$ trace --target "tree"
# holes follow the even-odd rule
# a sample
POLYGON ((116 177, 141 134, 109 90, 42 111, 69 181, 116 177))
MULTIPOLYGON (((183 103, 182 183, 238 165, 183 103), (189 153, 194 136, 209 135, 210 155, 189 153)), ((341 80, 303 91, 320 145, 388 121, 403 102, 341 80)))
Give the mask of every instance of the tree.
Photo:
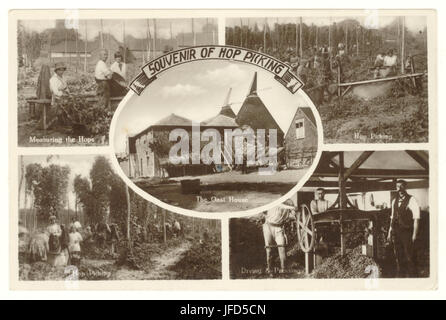
POLYGON ((110 199, 110 216, 112 220, 123 226, 126 224, 127 215, 126 190, 126 185, 118 175, 113 175, 111 180, 110 199))
POLYGON ((65 206, 67 199, 66 195, 68 186, 68 181, 70 170, 69 166, 63 166, 52 164, 46 167, 43 167, 39 164, 31 164, 26 167, 26 173, 25 177, 26 181, 27 191, 33 193, 34 197, 34 205, 39 215, 43 218, 47 218, 51 215, 57 216, 61 209, 65 206))
POLYGON ((104 219, 108 224, 110 213, 110 203, 111 183, 114 176, 115 175, 107 158, 103 156, 96 157, 91 170, 90 169, 91 192, 92 196, 94 200, 94 209, 93 215, 97 221, 104 219))
POLYGON ((90 182, 88 178, 82 177, 78 174, 75 178, 73 182, 73 188, 76 195, 77 204, 81 204, 83 209, 85 213, 88 217, 93 218, 94 212, 94 202, 95 200, 92 195, 90 182))

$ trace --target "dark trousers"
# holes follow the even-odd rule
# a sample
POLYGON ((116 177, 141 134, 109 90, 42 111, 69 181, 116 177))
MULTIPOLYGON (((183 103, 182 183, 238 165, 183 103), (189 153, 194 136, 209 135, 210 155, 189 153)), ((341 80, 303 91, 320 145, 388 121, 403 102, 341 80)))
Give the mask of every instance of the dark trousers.
POLYGON ((396 259, 397 273, 397 277, 403 278, 406 277, 415 277, 417 276, 415 256, 414 244, 412 240, 413 231, 410 229, 395 228, 393 232, 393 237, 394 251, 396 259))
POLYGON ((98 103, 101 106, 108 108, 110 103, 110 85, 109 80, 100 80, 96 79, 97 85, 97 95, 99 99, 98 103))

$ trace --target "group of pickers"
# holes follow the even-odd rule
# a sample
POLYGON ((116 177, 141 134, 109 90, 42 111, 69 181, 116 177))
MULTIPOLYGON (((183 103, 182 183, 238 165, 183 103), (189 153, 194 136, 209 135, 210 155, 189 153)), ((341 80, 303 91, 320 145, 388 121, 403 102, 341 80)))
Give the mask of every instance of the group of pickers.
MULTIPOLYGON (((24 256, 25 262, 29 263, 38 262, 46 262, 52 266, 62 266, 73 265, 79 267, 81 262, 82 254, 82 248, 88 245, 97 247, 108 251, 113 256, 116 252, 116 246, 120 238, 119 227, 115 224, 109 224, 102 222, 91 226, 83 227, 77 219, 72 218, 71 222, 67 228, 66 225, 58 223, 56 216, 50 216, 48 226, 40 232, 32 235, 29 242, 25 241, 24 256)), ((24 237, 28 232, 25 227, 20 224, 19 237, 24 237)))
MULTIPOLYGON (((327 95, 329 101, 334 93, 329 86, 336 81, 344 82, 348 80, 348 69, 352 60, 353 55, 349 53, 343 43, 339 43, 337 47, 330 47, 324 46, 311 48, 305 51, 305 54, 300 58, 293 49, 289 48, 284 51, 266 51, 266 53, 274 56, 285 62, 291 69, 305 84, 305 89, 320 89, 323 96, 327 95)), ((380 49, 376 57, 375 61, 370 61, 369 70, 374 79, 397 75, 398 58, 393 49, 384 50, 380 49)), ((411 73, 412 58, 409 54, 404 62, 404 68, 406 72, 411 73)), ((350 52, 356 52, 355 46, 350 52)), ((264 52, 261 46, 258 50, 264 52)))

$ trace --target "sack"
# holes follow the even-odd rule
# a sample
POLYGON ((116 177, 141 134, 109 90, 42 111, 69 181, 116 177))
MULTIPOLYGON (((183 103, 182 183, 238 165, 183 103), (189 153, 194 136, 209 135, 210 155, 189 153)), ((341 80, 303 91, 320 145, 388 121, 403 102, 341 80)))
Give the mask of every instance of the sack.
POLYGON ((61 248, 60 237, 54 234, 50 234, 49 239, 49 252, 54 253, 59 253, 61 248))

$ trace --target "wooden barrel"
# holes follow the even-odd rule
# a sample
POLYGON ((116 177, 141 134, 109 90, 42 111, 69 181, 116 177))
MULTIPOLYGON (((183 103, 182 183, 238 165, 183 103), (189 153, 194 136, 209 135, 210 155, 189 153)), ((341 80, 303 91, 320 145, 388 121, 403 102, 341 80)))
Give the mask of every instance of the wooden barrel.
POLYGON ((187 179, 181 181, 181 192, 184 194, 199 194, 200 192, 200 179, 187 179))

